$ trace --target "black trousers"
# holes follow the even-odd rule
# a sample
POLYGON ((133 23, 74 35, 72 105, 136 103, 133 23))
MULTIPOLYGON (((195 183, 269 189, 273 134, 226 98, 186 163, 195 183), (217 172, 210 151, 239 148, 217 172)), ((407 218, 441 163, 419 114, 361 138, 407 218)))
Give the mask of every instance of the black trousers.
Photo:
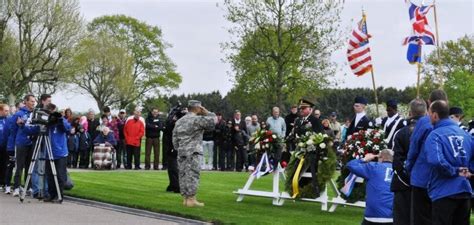
POLYGON ((235 168, 235 153, 234 146, 231 144, 226 144, 226 166, 227 170, 229 170, 233 171, 235 168))
POLYGON ((6 171, 4 182, 5 186, 11 186, 11 182, 13 175, 13 170, 15 166, 16 161, 15 158, 15 152, 13 151, 9 151, 7 152, 9 159, 6 171))
POLYGON ((6 147, 2 147, 4 146, 0 147, 0 186, 6 185, 5 184, 5 179, 7 171, 7 167, 9 159, 9 156, 7 150, 6 152, 6 147))
POLYGON ((171 156, 169 155, 167 159, 168 160, 167 165, 168 165, 167 172, 168 172, 169 184, 167 188, 167 191, 172 191, 178 193, 180 192, 179 179, 179 173, 177 160, 176 156, 171 156))
POLYGON ((50 196, 51 199, 57 198, 59 195, 63 196, 64 185, 65 185, 67 178, 67 157, 61 157, 63 158, 55 159, 54 161, 54 165, 56 170, 60 193, 57 193, 57 190, 55 184, 54 177, 52 171, 51 165, 49 161, 46 162, 46 170, 48 182, 48 192, 50 196))
POLYGON ((89 150, 84 150, 86 151, 80 151, 79 154, 79 168, 88 168, 89 162, 89 150))
POLYGON ((391 225, 394 223, 376 223, 368 221, 364 219, 361 224, 362 225, 391 225))
MULTIPOLYGON (((24 173, 24 180, 26 180, 28 174, 28 170, 31 162, 33 151, 32 146, 23 146, 21 147, 17 147, 16 152, 16 171, 14 177, 14 189, 19 188, 21 183, 20 178, 21 180, 21 174, 24 173)), ((27 189, 26 190, 30 187, 29 186, 25 188, 27 189)))
POLYGON ((68 156, 67 159, 67 166, 70 168, 77 168, 78 164, 79 152, 75 151, 70 151, 68 156))
POLYGON ((241 172, 244 167, 244 166, 246 159, 246 151, 244 147, 245 146, 235 146, 236 156, 237 159, 235 169, 236 167, 236 171, 241 172))
POLYGON ((218 143, 214 146, 217 146, 218 150, 219 157, 218 158, 218 168, 222 171, 226 170, 226 146, 225 144, 221 142, 216 142, 218 143))
POLYGON ((411 191, 409 188, 408 190, 402 191, 398 191, 394 192, 393 209, 393 224, 396 225, 409 225, 410 223, 410 213, 411 195, 411 191))
POLYGON ((132 155, 135 168, 140 168, 140 146, 136 146, 128 145, 126 146, 127 150, 127 169, 131 169, 132 167, 132 155))
POLYGON ((218 167, 218 158, 221 158, 219 157, 218 156, 218 147, 217 140, 214 140, 215 145, 214 143, 213 148, 213 169, 217 169, 218 167))
POLYGON ((438 199, 432 203, 432 219, 433 225, 470 225, 470 198, 462 199, 457 199, 446 197, 447 198, 438 199))
POLYGON ((127 164, 127 160, 126 147, 125 140, 121 139, 120 141, 119 139, 116 149, 117 167, 119 169, 123 162, 124 168, 125 168, 127 164))
POLYGON ((431 218, 431 200, 429 197, 426 189, 412 186, 411 197, 411 219, 410 224, 413 225, 432 225, 431 218))

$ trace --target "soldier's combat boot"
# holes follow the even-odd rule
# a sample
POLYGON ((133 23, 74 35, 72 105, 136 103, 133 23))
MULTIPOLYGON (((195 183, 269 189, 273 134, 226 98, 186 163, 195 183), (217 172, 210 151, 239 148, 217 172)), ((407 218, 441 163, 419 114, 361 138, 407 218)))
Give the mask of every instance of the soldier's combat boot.
POLYGON ((190 197, 188 197, 188 199, 186 203, 186 206, 189 207, 203 207, 204 205, 204 203, 198 202, 194 196, 190 197))
POLYGON ((188 201, 188 197, 183 196, 183 205, 186 206, 188 201))

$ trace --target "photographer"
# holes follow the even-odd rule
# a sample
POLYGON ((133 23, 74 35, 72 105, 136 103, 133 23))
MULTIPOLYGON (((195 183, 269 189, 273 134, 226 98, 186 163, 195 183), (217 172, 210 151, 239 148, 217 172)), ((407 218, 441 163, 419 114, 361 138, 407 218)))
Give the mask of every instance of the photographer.
POLYGON ((178 102, 177 106, 173 107, 170 111, 168 115, 163 133, 163 148, 167 155, 167 167, 169 180, 169 184, 166 190, 168 192, 180 193, 178 173, 179 173, 178 169, 177 158, 177 151, 173 148, 172 137, 173 136, 172 132, 175 126, 176 121, 182 117, 186 114, 186 109, 182 107, 180 102, 178 102))
POLYGON ((60 113, 56 112, 56 106, 52 103, 47 106, 47 108, 51 113, 49 118, 49 122, 47 126, 51 143, 51 148, 58 181, 60 192, 61 193, 57 193, 55 186, 54 177, 52 171, 51 164, 47 162, 46 167, 47 177, 49 189, 49 197, 44 200, 46 202, 57 202, 61 204, 62 200, 58 200, 59 195, 63 196, 64 185, 65 185, 67 178, 67 168, 66 170, 68 152, 67 141, 67 134, 71 131, 71 126, 69 123, 60 113))

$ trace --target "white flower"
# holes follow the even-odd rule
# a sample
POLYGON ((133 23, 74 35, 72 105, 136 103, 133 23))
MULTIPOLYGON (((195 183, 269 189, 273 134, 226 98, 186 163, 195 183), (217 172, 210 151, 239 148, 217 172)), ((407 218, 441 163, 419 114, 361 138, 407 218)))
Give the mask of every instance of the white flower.
POLYGON ((328 138, 329 136, 326 134, 323 135, 324 138, 328 138))
POLYGON ((265 148, 268 148, 266 149, 270 148, 270 146, 267 142, 267 144, 265 144, 265 148))
POLYGON ((378 138, 382 135, 380 133, 376 133, 374 136, 374 137, 378 138))
POLYGON ((305 143, 308 145, 313 145, 314 143, 312 139, 310 139, 305 143))
POLYGON ((304 143, 301 142, 297 145, 300 147, 304 147, 304 143))
POLYGON ((257 149, 261 149, 260 143, 255 144, 255 147, 253 148, 257 149))
POLYGON ((351 138, 352 140, 352 135, 350 135, 346 138, 350 140, 351 138))
POLYGON ((276 139, 277 137, 274 133, 272 136, 273 139, 276 139))
POLYGON ((326 144, 324 143, 320 143, 319 147, 322 149, 325 149, 326 148, 326 144))
POLYGON ((377 145, 375 145, 374 148, 374 150, 380 150, 379 146, 377 145))

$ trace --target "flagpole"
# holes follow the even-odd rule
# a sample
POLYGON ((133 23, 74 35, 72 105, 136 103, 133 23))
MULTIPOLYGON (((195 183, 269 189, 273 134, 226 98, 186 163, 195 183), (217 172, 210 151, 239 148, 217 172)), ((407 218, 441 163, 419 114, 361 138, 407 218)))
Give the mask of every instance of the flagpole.
POLYGON ((438 61, 437 59, 438 69, 438 77, 440 84, 440 89, 443 89, 444 84, 441 65, 440 47, 439 42, 440 44, 439 38, 438 23, 436 5, 436 0, 433 0, 433 6, 435 23, 436 35, 436 45, 437 55, 438 61))
MULTIPOLYGON (((376 106, 376 116, 379 117, 379 105, 377 92, 376 87, 374 73, 373 65, 372 64, 371 73, 372 81, 374 93, 375 100, 376 106)), ((366 20, 366 16, 364 10, 362 10, 362 14, 364 22, 366 26, 367 34, 368 32, 368 28, 366 20)), ((368 38, 367 41, 368 43, 368 38)))

